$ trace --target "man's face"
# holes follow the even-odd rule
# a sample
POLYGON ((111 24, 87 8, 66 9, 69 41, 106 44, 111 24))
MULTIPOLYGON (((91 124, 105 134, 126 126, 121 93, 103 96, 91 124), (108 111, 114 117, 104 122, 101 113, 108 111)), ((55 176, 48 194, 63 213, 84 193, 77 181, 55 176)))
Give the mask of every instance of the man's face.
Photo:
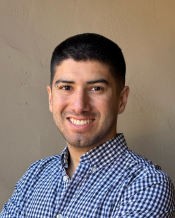
POLYGON ((107 66, 97 61, 80 61, 78 62, 71 59, 67 59, 60 65, 56 67, 52 88, 52 91, 49 85, 47 88, 49 95, 50 110, 53 114, 53 118, 57 126, 69 145, 79 147, 94 147, 108 140, 116 135, 116 127, 119 104, 119 100, 116 89, 116 83, 107 66))

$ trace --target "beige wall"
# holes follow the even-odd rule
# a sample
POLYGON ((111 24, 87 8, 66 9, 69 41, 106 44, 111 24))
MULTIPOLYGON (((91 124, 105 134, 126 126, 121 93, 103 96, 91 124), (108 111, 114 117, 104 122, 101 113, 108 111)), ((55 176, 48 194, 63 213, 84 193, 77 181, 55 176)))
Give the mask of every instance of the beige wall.
POLYGON ((0 131, 1 144, 0 157, 0 211, 2 206, 12 194, 15 184, 27 169, 35 160, 47 157, 61 152, 65 144, 64 140, 53 123, 52 117, 48 110, 46 86, 49 82, 49 68, 51 53, 55 46, 67 37, 84 32, 93 32, 101 34, 115 41, 123 50, 127 65, 127 84, 131 89, 128 105, 124 114, 119 117, 118 132, 124 132, 130 148, 162 166, 163 170, 168 173, 175 184, 175 145, 175 45, 175 0, 148 0, 71 0, 0 0, 0 64, 1 68, 0 77, 0 110, 1 114, 0 131))

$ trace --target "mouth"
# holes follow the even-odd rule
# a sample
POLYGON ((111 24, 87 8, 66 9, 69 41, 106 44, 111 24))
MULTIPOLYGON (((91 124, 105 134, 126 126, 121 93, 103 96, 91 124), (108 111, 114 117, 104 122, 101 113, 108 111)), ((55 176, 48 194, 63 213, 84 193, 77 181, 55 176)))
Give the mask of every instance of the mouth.
POLYGON ((93 122, 95 119, 79 120, 73 118, 69 118, 70 122, 75 125, 77 126, 81 126, 86 125, 93 122))

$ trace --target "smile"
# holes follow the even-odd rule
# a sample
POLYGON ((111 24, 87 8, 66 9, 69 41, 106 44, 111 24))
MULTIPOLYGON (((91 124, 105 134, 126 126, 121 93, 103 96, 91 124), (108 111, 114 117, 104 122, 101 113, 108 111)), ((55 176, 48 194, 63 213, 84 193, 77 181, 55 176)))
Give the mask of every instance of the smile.
POLYGON ((69 118, 69 120, 70 120, 72 124, 79 126, 85 125, 90 123, 94 121, 95 120, 77 120, 73 118, 69 118))

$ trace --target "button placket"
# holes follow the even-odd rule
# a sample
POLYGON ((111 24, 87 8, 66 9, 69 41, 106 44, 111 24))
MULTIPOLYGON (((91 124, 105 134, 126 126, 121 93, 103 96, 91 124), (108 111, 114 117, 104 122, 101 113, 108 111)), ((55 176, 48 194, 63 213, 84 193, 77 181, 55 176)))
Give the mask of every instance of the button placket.
POLYGON ((68 179, 68 176, 66 175, 65 176, 64 174, 63 179, 65 183, 68 179))
POLYGON ((92 171, 94 174, 97 170, 97 168, 96 167, 92 167, 92 171))

